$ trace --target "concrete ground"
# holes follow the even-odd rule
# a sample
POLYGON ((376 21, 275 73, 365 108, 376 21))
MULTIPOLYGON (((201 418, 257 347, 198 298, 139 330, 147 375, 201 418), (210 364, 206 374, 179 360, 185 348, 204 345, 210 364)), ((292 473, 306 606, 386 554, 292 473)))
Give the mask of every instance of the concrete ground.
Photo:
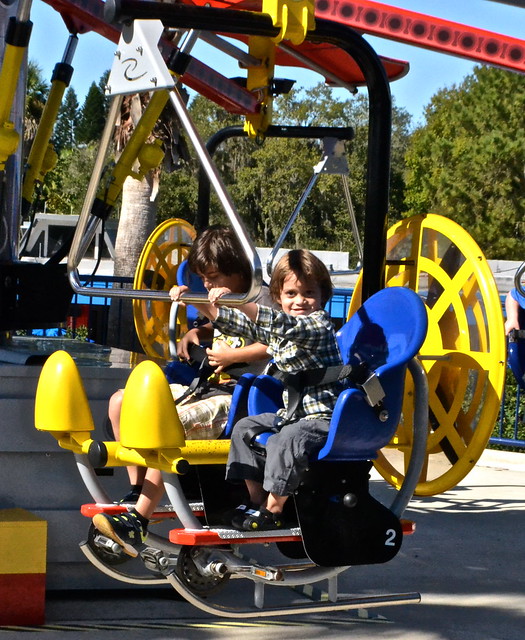
MULTIPOLYGON (((476 467, 456 488, 434 498, 414 498, 404 516, 416 521, 416 534, 406 537, 399 555, 388 564, 351 568, 339 577, 339 593, 358 595, 421 592, 421 603, 356 611, 239 621, 215 617, 197 610, 179 599, 171 589, 119 589, 109 592, 50 592, 46 607, 47 625, 41 630, 46 638, 83 637, 90 633, 109 639, 151 638, 156 639, 230 638, 234 633, 259 640, 285 636, 287 640, 325 637, 334 638, 405 640, 524 640, 525 629, 525 453, 506 453, 487 450, 476 467)), ((228 597, 234 606, 246 605, 252 588, 243 580, 229 582, 228 597)), ((287 588, 270 590, 269 601, 275 596, 279 601, 302 602, 304 597, 287 588)), ((18 637, 29 630, 0 628, 0 637, 18 637)))

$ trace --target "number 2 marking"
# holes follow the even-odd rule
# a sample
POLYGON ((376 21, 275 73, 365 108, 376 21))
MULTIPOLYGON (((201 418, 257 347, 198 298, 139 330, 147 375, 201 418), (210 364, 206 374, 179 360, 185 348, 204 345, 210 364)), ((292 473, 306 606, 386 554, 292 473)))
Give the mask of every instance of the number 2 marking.
POLYGON ((396 531, 393 529, 389 529, 386 531, 386 535, 385 546, 395 546, 396 531))

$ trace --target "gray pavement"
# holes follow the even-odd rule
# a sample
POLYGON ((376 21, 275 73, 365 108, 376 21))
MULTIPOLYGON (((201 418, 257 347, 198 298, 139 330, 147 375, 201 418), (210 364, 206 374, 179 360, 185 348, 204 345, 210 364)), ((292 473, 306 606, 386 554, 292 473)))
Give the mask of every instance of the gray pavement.
MULTIPOLYGON (((91 633, 109 639, 226 638, 236 634, 261 639, 284 636, 288 639, 329 638, 427 640, 524 640, 525 629, 525 453, 507 453, 487 450, 476 467, 456 488, 436 497, 414 498, 404 516, 416 521, 417 529, 414 535, 406 537, 400 553, 388 564, 351 568, 339 577, 339 593, 361 595, 419 591, 422 603, 349 612, 242 621, 214 617, 194 609, 169 589, 118 589, 114 591, 50 593, 46 607, 47 625, 41 630, 47 638, 63 638, 65 632, 79 638, 91 633)), ((252 590, 243 580, 229 582, 227 598, 237 606, 246 604, 252 590)), ((269 600, 300 602, 305 598, 287 588, 269 589, 269 600)), ((0 629, 1 637, 20 637, 22 629, 0 629)))

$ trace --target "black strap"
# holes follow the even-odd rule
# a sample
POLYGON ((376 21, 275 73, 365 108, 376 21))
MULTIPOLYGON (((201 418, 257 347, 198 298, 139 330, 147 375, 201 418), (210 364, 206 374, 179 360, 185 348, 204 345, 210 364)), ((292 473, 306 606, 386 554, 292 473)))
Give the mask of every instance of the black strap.
MULTIPOLYGON (((175 404, 179 404, 192 395, 201 395, 209 389, 208 379, 214 372, 214 368, 210 366, 208 357, 206 353, 206 348, 202 346, 194 344, 190 344, 188 349, 190 357, 190 363, 199 365, 196 375, 186 390, 180 397, 175 400, 175 404)), ((244 374, 249 372, 259 376, 267 368, 267 361, 260 360, 250 363, 239 363, 230 366, 224 369, 224 373, 227 373, 232 379, 237 380, 244 374)))
POLYGON ((257 453, 258 453, 264 456, 266 455, 266 450, 264 445, 259 445, 256 440, 257 436, 263 433, 271 433, 272 435, 279 432, 281 430, 276 426, 271 426, 255 425, 248 429, 247 429, 243 435, 243 442, 257 453))
POLYGON ((199 392, 204 392, 207 388, 207 384, 208 378, 213 374, 213 369, 209 364, 208 359, 204 358, 201 362, 196 375, 184 393, 175 400, 176 405, 181 403, 191 395, 199 394, 199 392))
POLYGON ((328 385, 327 384, 349 380, 362 388, 370 405, 377 406, 382 398, 381 391, 377 392, 377 383, 373 400, 365 387, 375 377, 375 373, 369 369, 365 362, 362 361, 354 365, 338 365, 307 370, 294 373, 288 373, 278 370, 275 366, 269 371, 270 375, 283 382, 288 392, 287 414, 281 422, 290 422, 304 396, 304 389, 307 387, 328 385))
POLYGON ((521 330, 513 329, 509 332, 508 340, 509 338, 509 343, 518 342, 522 339, 525 339, 525 330, 521 330))

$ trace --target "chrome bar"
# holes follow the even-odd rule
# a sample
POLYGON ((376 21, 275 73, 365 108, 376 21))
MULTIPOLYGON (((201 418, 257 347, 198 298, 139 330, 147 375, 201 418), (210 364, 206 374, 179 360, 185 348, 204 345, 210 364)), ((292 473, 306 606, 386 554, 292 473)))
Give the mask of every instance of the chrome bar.
POLYGON ((324 76, 328 80, 339 87, 347 89, 351 94, 356 94, 357 90, 356 86, 349 84, 328 70, 312 61, 312 60, 289 46, 281 42, 278 47, 294 58, 306 65, 312 70, 324 76))
POLYGON ((525 262, 517 269, 514 280, 514 285, 517 291, 523 296, 525 296, 525 289, 521 283, 521 279, 525 271, 525 262))
POLYGON ((114 579, 124 583, 136 585, 161 585, 166 583, 166 578, 158 578, 152 575, 143 577, 134 577, 117 570, 112 567, 105 564, 101 561, 85 540, 79 544, 81 550, 89 561, 99 570, 106 575, 114 579))
POLYGON ((262 64, 261 60, 255 57, 217 35, 210 32, 201 32, 200 39, 210 45, 222 52, 236 59, 244 68, 251 67, 258 67, 262 64))
POLYGON ((390 509, 399 519, 403 513, 414 493, 416 486, 419 482, 426 457, 426 452, 428 433, 428 383, 425 371, 418 359, 414 356, 407 365, 413 378, 414 388, 414 409, 413 442, 412 450, 408 466, 403 483, 392 503, 390 509))
MULTIPOLYGON (((320 172, 316 171, 311 177, 301 196, 301 197, 275 244, 266 261, 266 270, 268 275, 271 276, 273 263, 278 252, 285 240, 303 205, 319 177, 320 172)), ((322 164, 326 163, 328 159, 326 155, 323 159, 322 164)))
POLYGON ((363 256, 363 248, 358 228, 349 186, 348 176, 342 173, 341 175, 344 193, 348 209, 357 252, 358 255, 359 265, 362 264, 363 256))
POLYGON ((70 34, 61 62, 67 64, 71 65, 78 43, 78 36, 74 34, 70 34))
POLYGON ((262 609, 254 608, 247 608, 243 609, 210 604, 192 593, 176 574, 172 573, 166 576, 168 581, 179 594, 192 605, 205 612, 222 617, 234 617, 243 619, 274 616, 302 615, 310 613, 330 612, 372 607, 396 605, 421 602, 421 597, 419 593, 392 594, 376 596, 364 596, 340 601, 333 603, 325 602, 297 605, 292 605, 288 607, 271 607, 262 609))
POLYGON ((185 529, 202 529, 203 526, 193 513, 191 507, 188 503, 182 490, 179 479, 177 474, 162 472, 162 476, 166 492, 177 516, 185 529))
MULTIPOLYGON (((72 287, 75 292, 89 294, 91 288, 81 287, 77 269, 86 249, 95 235, 99 220, 96 219, 97 224, 90 224, 89 236, 87 232, 91 217, 91 212, 105 164, 107 154, 113 135, 113 129, 121 107, 123 96, 119 94, 112 99, 107 119, 101 138, 100 144, 81 212, 77 225, 67 263, 68 276, 72 287)), ((101 289, 103 291, 107 294, 107 290, 101 289)))
MULTIPOLYGON (((262 271, 259 257, 229 194, 226 189, 206 147, 189 114, 185 103, 175 87, 170 93, 171 102, 187 134, 193 145, 201 163, 211 183, 234 230, 251 265, 252 277, 251 285, 247 293, 241 296, 232 294, 223 299, 225 303, 240 304, 254 299, 259 292, 262 284, 262 271)), ((188 302, 197 302, 207 298, 206 294, 189 294, 183 294, 182 299, 188 302)))
POLYGON ((17 8, 17 20, 21 22, 26 22, 30 19, 30 15, 32 3, 32 0, 20 0, 19 4, 17 8))
POLYGON ((95 473, 93 468, 86 455, 82 454, 74 453, 76 464, 82 479, 88 491, 95 502, 99 504, 110 504, 112 501, 102 487, 98 478, 95 473))

